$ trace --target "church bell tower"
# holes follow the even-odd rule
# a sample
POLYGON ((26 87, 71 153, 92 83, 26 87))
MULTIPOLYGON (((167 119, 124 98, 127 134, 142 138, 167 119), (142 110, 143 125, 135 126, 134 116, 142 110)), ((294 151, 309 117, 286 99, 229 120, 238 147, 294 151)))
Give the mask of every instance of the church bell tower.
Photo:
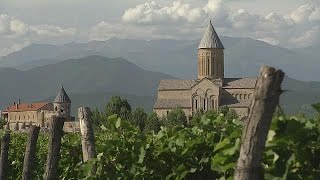
POLYGON ((55 98, 53 102, 54 109, 54 113, 55 112, 60 116, 69 118, 70 117, 71 109, 71 101, 63 87, 63 85, 55 98))
POLYGON ((200 80, 204 78, 215 79, 219 79, 223 80, 224 76, 224 47, 222 43, 211 22, 211 20, 208 26, 198 47, 198 80, 200 80))

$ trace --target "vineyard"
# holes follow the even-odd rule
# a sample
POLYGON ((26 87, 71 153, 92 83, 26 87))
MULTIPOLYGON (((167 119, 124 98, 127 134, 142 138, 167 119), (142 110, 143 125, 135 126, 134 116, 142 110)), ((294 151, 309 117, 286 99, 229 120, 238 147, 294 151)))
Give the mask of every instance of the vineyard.
MULTIPOLYGON (((169 113, 167 119, 158 119, 154 114, 148 115, 139 109, 132 112, 130 107, 121 98, 118 103, 109 103, 106 108, 106 112, 94 111, 88 115, 90 120, 93 124, 93 132, 96 156, 85 160, 83 156, 83 134, 77 133, 66 133, 60 138, 49 133, 40 133, 36 144, 35 153, 30 179, 48 179, 52 167, 48 165, 48 154, 55 152, 60 152, 58 160, 57 172, 52 179, 233 179, 237 171, 237 162, 243 149, 243 134, 249 125, 242 121, 230 109, 221 109, 217 111, 198 112, 187 122, 184 113, 178 108, 169 113), (57 139, 61 140, 61 148, 57 151, 49 150, 57 139)), ((294 116, 288 116, 277 106, 267 133, 262 159, 263 174, 265 179, 320 179, 320 104, 314 104, 314 109, 319 113, 313 117, 306 117, 301 113, 294 116)), ((1 161, 1 166, 7 163, 8 167, 1 173, 2 179, 21 179, 25 176, 24 171, 25 147, 28 147, 28 133, 16 132, 8 132, 2 129, 1 136, 2 144, 6 136, 10 133, 10 141, 7 162, 1 161)), ((3 157, 4 147, 1 143, 1 157, 3 157)))
MULTIPOLYGON (((97 158, 85 163, 82 162, 82 155, 80 134, 65 134, 62 139, 61 154, 59 165, 59 179, 78 179, 85 178, 95 162, 97 166, 97 174, 90 177, 94 179, 180 179, 184 178, 191 179, 232 179, 239 151, 242 126, 240 120, 227 118, 222 114, 212 112, 206 114, 201 118, 195 119, 189 127, 178 126, 174 127, 164 127, 157 133, 143 133, 127 121, 119 119, 116 115, 110 116, 106 125, 101 127, 101 131, 95 134, 97 158)), ((264 154, 263 164, 266 179, 316 179, 320 177, 320 118, 276 116, 273 119, 264 154)), ((11 179, 21 179, 25 147, 27 140, 27 134, 21 133, 11 133, 11 138, 9 156, 9 166, 7 176, 11 179)), ((33 174, 34 179, 42 179, 46 162, 48 138, 47 134, 40 134, 37 145, 36 158, 33 174)))

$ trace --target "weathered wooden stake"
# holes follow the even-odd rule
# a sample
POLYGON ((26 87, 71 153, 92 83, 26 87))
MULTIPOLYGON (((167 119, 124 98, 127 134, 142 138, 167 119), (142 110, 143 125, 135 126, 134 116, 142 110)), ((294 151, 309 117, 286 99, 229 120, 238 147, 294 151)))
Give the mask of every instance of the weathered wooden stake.
POLYGON ((279 104, 279 97, 282 92, 281 88, 281 84, 284 77, 284 73, 280 70, 277 70, 271 67, 263 66, 260 70, 260 75, 257 81, 256 85, 254 98, 251 107, 248 119, 246 123, 245 128, 242 135, 242 142, 240 151, 240 155, 238 159, 235 173, 234 178, 236 180, 259 180, 264 179, 264 173, 261 164, 266 140, 273 114, 274 114, 276 106, 279 104))
POLYGON ((40 127, 34 125, 32 126, 31 127, 29 133, 28 141, 26 147, 24 159, 23 169, 22 180, 28 180, 32 178, 32 173, 34 169, 33 167, 34 165, 36 152, 36 148, 40 127))
MULTIPOLYGON (((85 162, 95 157, 96 154, 95 149, 94 135, 91 117, 90 107, 80 107, 78 110, 78 116, 80 124, 80 128, 82 144, 83 160, 85 162)), ((95 169, 95 167, 94 165, 93 170, 91 173, 94 173, 95 169)))
POLYGON ((7 175, 8 165, 9 146, 10 142, 10 134, 6 132, 1 140, 1 148, 0 165, 0 180, 3 180, 8 179, 6 175, 7 175))
POLYGON ((64 117, 52 117, 49 131, 50 133, 48 147, 48 152, 46 166, 44 177, 45 180, 53 180, 58 179, 58 166, 60 158, 61 139, 63 135, 63 127, 65 119, 64 117))

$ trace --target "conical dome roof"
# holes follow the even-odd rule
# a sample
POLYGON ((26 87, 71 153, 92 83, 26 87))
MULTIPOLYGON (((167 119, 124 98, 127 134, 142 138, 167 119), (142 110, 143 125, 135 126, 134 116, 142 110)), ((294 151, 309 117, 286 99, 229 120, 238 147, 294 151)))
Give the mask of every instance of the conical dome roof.
POLYGON ((211 22, 211 20, 208 26, 198 47, 198 49, 205 48, 213 48, 224 49, 224 47, 222 43, 211 22))
POLYGON ((56 103, 71 103, 71 101, 63 87, 63 85, 55 98, 53 102, 56 103))

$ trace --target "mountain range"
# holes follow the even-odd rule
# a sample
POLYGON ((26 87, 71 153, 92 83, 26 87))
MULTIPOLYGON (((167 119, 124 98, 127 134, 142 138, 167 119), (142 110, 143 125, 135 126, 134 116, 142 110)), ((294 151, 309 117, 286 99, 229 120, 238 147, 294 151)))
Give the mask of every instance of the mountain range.
MULTIPOLYGON (((195 78, 197 73, 197 47, 200 40, 144 40, 122 39, 112 38, 106 41, 93 41, 86 43, 70 43, 62 45, 33 44, 17 52, 8 55, 1 58, 0 63, 0 67, 11 67, 23 70, 27 70, 39 66, 56 63, 68 59, 74 59, 94 55, 116 58, 121 57, 135 64, 144 69, 152 71, 161 72, 180 78, 195 78)), ((298 80, 309 81, 320 81, 320 76, 318 75, 320 54, 317 50, 319 46, 297 49, 288 49, 271 45, 267 43, 249 38, 243 37, 222 37, 221 39, 225 47, 225 72, 227 77, 233 77, 256 76, 261 65, 270 65, 284 70, 288 76, 298 80)))
MULTIPOLYGON (((1 58, 0 63, 0 109, 4 108, 20 97, 23 102, 52 101, 62 84, 65 87, 73 102, 73 113, 81 104, 102 109, 110 97, 115 94, 126 97, 134 107, 140 106, 150 111, 154 103, 158 84, 161 79, 180 78, 184 79, 195 78, 197 73, 197 41, 167 40, 155 40, 151 41, 137 40, 111 39, 107 41, 94 41, 86 43, 72 43, 61 45, 33 44, 19 51, 1 58)), ((320 102, 320 83, 315 81, 319 78, 316 69, 320 69, 318 61, 319 57, 315 47, 289 50, 248 38, 223 37, 222 39, 226 48, 225 53, 225 62, 226 77, 257 76, 260 65, 266 64, 284 69, 287 75, 282 86, 285 91, 281 97, 281 104, 288 113, 295 113, 301 110, 309 113, 313 112, 310 106, 311 103, 320 102), (309 81, 301 81, 307 79, 309 81)))
MULTIPOLYGON (((0 105, 2 109, 20 98, 24 102, 30 102, 44 100, 53 100, 53 98, 48 98, 56 95, 62 84, 71 96, 82 97, 73 99, 76 102, 80 99, 79 104, 87 104, 92 105, 93 100, 85 101, 88 94, 94 99, 104 99, 112 94, 116 94, 123 95, 132 99, 137 98, 141 100, 146 99, 152 99, 156 92, 158 84, 161 79, 173 78, 172 76, 160 73, 144 70, 132 63, 122 58, 108 58, 97 56, 92 56, 78 59, 72 59, 53 64, 37 67, 24 71, 18 70, 11 68, 0 68, 0 82, 2 82, 0 90, 0 105)), ((95 101, 98 107, 102 103, 106 104, 106 101, 100 102, 95 101)), ((133 105, 137 102, 133 100, 133 105)), ((148 101, 146 105, 151 105, 148 101)), ((139 105, 145 107, 143 103, 139 105)))

